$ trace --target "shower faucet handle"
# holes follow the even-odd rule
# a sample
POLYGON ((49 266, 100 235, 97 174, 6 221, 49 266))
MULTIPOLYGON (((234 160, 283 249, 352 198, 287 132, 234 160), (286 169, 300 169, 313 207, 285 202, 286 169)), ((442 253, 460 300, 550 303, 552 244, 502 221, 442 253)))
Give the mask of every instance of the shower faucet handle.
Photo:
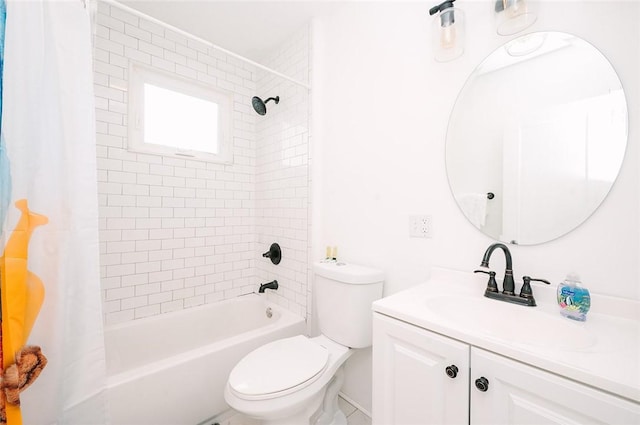
POLYGON ((282 256, 281 248, 280 248, 279 244, 275 243, 272 243, 269 250, 261 255, 264 256, 262 257, 269 258, 274 265, 278 265, 280 263, 282 256))

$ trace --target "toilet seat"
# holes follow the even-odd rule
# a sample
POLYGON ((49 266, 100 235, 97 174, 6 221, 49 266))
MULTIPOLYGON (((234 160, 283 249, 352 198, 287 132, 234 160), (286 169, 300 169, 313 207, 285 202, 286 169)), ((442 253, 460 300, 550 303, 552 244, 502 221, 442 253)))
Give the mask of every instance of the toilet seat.
POLYGON ((300 335, 294 337, 278 340, 265 345, 253 351, 242 359, 231 372, 228 382, 230 391, 243 400, 265 400, 283 396, 298 391, 316 381, 323 373, 327 366, 329 358, 329 350, 325 347, 316 343, 304 336, 300 335))

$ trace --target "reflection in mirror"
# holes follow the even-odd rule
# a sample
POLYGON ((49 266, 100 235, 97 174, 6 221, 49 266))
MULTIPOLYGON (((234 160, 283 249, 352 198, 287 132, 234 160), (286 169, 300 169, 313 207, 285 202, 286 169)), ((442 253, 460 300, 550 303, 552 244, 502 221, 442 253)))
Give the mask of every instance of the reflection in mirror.
POLYGON ((592 45, 575 36, 558 32, 531 33, 511 41, 494 51, 472 73, 459 95, 451 115, 447 134, 446 151, 447 171, 452 192, 461 210, 474 226, 488 236, 501 241, 526 245, 542 243, 560 237, 578 226, 594 212, 609 192, 618 174, 626 147, 628 125, 626 100, 619 78, 609 61, 592 45), (488 193, 496 195, 489 200, 488 193))

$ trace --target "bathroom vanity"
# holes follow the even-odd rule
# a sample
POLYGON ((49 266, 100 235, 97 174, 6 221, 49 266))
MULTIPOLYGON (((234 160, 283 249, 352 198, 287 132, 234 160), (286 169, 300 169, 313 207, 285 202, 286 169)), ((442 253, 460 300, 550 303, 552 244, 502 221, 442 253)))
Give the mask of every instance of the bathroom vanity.
POLYGON ((373 425, 439 424, 526 424, 591 423, 640 424, 640 306, 637 302, 592 294, 592 311, 585 322, 575 322, 559 315, 555 301, 555 287, 533 285, 538 307, 515 305, 483 297, 486 277, 435 268, 430 281, 378 301, 373 304, 373 425))

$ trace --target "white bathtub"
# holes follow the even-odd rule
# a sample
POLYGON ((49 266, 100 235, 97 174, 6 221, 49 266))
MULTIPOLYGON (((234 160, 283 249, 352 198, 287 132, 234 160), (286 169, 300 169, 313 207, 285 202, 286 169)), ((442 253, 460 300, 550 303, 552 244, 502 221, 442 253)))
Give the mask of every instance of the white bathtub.
MULTIPOLYGON (((223 397, 224 386, 231 370, 240 359, 254 349, 272 340, 305 333, 304 319, 268 302, 258 295, 247 295, 230 300, 129 322, 124 324, 109 326, 105 329, 105 340, 107 360, 107 382, 111 421, 112 425, 195 425, 228 409, 223 397), (266 311, 269 306, 273 312, 272 317, 268 319, 266 311)), ((268 358, 264 365, 268 368, 268 358)))

